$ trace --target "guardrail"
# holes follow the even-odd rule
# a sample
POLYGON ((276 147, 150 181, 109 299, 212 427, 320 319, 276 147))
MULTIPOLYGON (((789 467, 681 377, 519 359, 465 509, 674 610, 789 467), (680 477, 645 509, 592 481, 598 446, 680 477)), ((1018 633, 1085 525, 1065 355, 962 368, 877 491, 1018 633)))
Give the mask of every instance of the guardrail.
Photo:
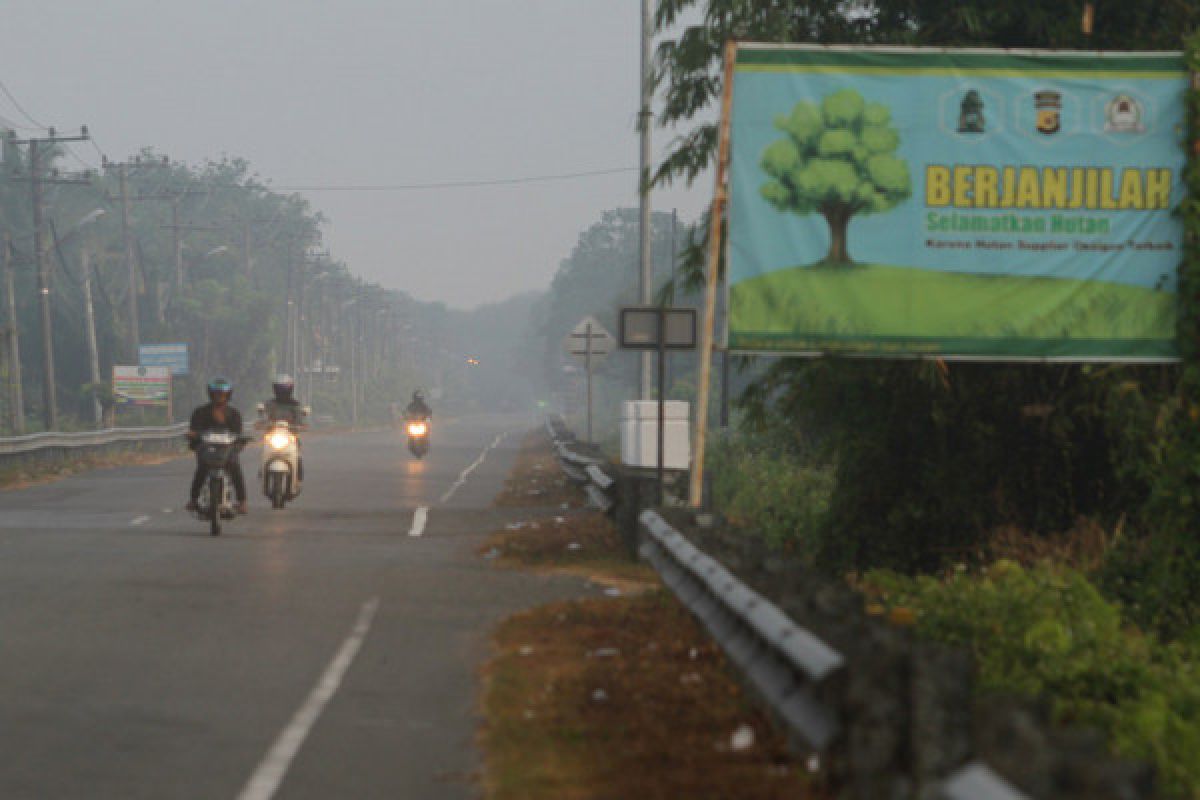
POLYGON ((564 470, 585 490, 593 506, 615 514, 619 526, 632 524, 639 554, 654 566, 666 585, 703 624, 768 711, 787 729, 800 754, 832 778, 843 797, 866 800, 888 797, 928 800, 1102 800, 1156 798, 1151 768, 1111 757, 1097 738, 1085 732, 1057 729, 1039 705, 1014 701, 992 702, 974 695, 970 657, 962 650, 919 641, 908 631, 867 616, 857 595, 844 585, 803 569, 781 568, 778 558, 742 536, 717 547, 743 575, 750 569, 759 591, 751 588, 719 561, 701 550, 656 511, 640 508, 652 495, 640 491, 637 475, 573 451, 571 435, 558 420, 546 423, 564 470))
POLYGON ((176 425, 138 428, 119 428, 85 432, 48 432, 31 434, 15 437, 0 438, 0 456, 22 454, 53 448, 73 449, 104 446, 117 443, 164 440, 170 440, 181 436, 187 431, 187 423, 181 423, 176 425))
POLYGON ((770 602, 740 582, 720 564, 696 548, 654 511, 646 510, 639 519, 646 535, 641 553, 654 566, 666 584, 691 612, 696 615, 770 709, 814 751, 825 752, 841 729, 835 709, 820 699, 818 688, 846 664, 840 653, 795 623, 770 602))

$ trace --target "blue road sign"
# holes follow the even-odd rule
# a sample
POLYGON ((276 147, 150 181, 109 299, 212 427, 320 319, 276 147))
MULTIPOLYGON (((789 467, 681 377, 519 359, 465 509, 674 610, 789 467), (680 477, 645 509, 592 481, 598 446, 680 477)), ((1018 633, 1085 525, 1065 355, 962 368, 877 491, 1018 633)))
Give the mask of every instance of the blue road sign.
POLYGON ((139 365, 145 367, 157 366, 168 367, 172 376, 187 375, 189 370, 188 345, 184 343, 176 343, 174 344, 163 344, 141 345, 139 349, 139 365))

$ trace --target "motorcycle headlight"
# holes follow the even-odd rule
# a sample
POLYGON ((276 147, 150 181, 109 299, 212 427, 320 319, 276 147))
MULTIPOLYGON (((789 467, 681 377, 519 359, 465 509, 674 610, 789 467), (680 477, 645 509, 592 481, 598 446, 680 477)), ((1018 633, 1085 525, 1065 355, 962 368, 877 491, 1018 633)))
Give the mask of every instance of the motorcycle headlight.
POLYGON ((267 436, 267 443, 273 448, 279 450, 287 448, 291 442, 291 436, 283 432, 273 432, 267 436))
POLYGON ((413 422, 408 424, 407 431, 410 436, 422 436, 426 434, 427 430, 427 425, 423 422, 413 422))

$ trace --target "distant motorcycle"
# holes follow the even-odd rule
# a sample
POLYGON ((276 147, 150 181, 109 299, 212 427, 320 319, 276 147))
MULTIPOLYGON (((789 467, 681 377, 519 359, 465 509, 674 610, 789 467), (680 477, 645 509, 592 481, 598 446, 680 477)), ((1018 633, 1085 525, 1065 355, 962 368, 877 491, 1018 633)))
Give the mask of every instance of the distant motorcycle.
POLYGON ((231 461, 250 438, 223 431, 207 431, 200 435, 199 450, 201 459, 208 471, 207 478, 197 499, 197 517, 209 522, 211 536, 218 536, 221 532, 221 522, 236 517, 234 502, 232 477, 229 471, 231 461))
POLYGON ((283 420, 275 420, 269 423, 262 450, 262 463, 259 475, 262 481, 262 488, 265 495, 270 501, 273 509, 283 509, 287 501, 297 498, 301 491, 300 464, 300 444, 295 431, 289 423, 283 420))
POLYGON ((409 449, 413 456, 420 459, 429 451, 430 420, 426 418, 409 418, 406 422, 405 428, 407 435, 409 449))

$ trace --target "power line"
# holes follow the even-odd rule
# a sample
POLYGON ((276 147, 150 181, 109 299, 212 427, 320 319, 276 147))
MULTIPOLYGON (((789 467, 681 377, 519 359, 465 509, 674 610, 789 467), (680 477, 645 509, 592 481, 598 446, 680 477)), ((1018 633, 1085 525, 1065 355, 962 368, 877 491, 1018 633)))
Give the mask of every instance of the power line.
POLYGON ((622 167, 609 169, 496 179, 468 180, 405 184, 282 185, 278 186, 246 186, 234 184, 213 184, 227 188, 242 188, 269 191, 326 191, 367 192, 410 191, 514 185, 567 180, 639 172, 638 167, 622 167))
POLYGON ((0 81, 0 90, 12 103, 20 113, 34 125, 41 129, 48 129, 49 126, 44 125, 29 114, 2 81, 0 81))

